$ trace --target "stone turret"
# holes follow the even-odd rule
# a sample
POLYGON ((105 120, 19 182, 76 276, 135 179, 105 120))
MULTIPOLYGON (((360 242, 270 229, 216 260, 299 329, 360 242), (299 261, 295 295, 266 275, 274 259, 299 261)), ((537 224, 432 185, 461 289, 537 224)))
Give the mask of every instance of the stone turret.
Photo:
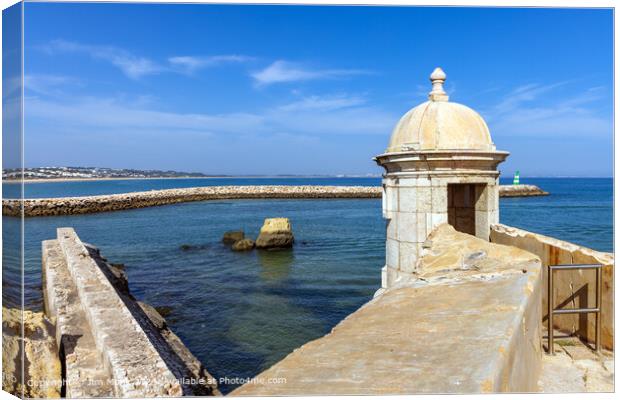
POLYGON ((427 101, 413 108, 402 117, 394 129, 386 152, 373 159, 386 170, 383 176, 383 216, 387 219, 386 264, 382 271, 382 286, 388 289, 400 280, 414 278, 418 273, 418 260, 427 237, 434 228, 443 223, 450 223, 456 230, 489 240, 490 226, 499 222, 499 172, 496 167, 507 158, 509 152, 497 151, 485 122, 481 116, 469 107, 449 101, 449 97, 443 87, 446 75, 441 68, 435 68, 430 77, 432 88, 427 101))

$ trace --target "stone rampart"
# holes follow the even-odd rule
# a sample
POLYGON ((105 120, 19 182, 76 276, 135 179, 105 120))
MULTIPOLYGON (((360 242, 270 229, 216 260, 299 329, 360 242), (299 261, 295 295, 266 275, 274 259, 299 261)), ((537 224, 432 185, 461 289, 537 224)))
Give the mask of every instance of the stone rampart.
MULTIPOLYGON (((114 211, 196 201, 236 199, 323 199, 346 198, 381 198, 383 190, 379 187, 347 186, 212 186, 191 188, 158 190, 107 195, 55 198, 21 199, 2 199, 3 215, 14 216, 22 216, 22 207, 24 217, 81 214, 114 211)), ((506 193, 510 196, 525 196, 540 195, 527 188, 521 191, 513 186, 500 186, 500 197, 506 193)), ((519 185, 524 187, 529 185, 519 185)))
MULTIPOLYGON (((490 238, 492 242, 518 247, 537 255, 541 259, 544 270, 543 276, 545 288, 547 284, 547 269, 548 265, 569 264, 603 264, 602 311, 602 325, 601 338, 602 346, 608 349, 613 349, 614 330, 613 319, 614 312, 613 305, 613 297, 614 254, 599 252, 591 249, 535 233, 504 225, 492 225, 490 238)), ((596 301, 596 289, 595 270, 581 271, 560 271, 555 273, 554 278, 555 291, 553 296, 556 307, 573 308, 593 307, 596 301)), ((593 314, 566 314, 554 316, 554 324, 556 328, 569 333, 577 333, 582 337, 593 343, 595 336, 595 318, 593 314)), ((544 321, 547 321, 547 298, 546 289, 543 298, 543 311, 544 321)))
POLYGON ((56 319, 56 336, 66 381, 65 393, 67 397, 144 397, 219 394, 214 380, 183 344, 165 325, 165 321, 150 307, 137 302, 129 293, 123 273, 104 260, 99 254, 98 250, 81 242, 72 228, 59 228, 57 239, 43 242, 43 286, 46 314, 56 319))
POLYGON ((523 392, 536 392, 542 359, 541 332, 542 319, 541 310, 542 282, 540 260, 535 255, 513 247, 498 245, 456 231, 445 223, 436 228, 426 241, 418 270, 423 271, 417 280, 381 291, 375 298, 342 321, 327 335, 304 345, 248 383, 233 391, 231 395, 370 395, 393 394, 523 392))

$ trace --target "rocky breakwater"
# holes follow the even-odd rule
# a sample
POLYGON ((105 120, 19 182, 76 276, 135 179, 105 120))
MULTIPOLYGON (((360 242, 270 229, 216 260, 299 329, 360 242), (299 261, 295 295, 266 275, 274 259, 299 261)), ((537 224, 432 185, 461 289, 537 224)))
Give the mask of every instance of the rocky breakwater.
MULTIPOLYGON (((20 217, 22 213, 26 217, 83 214, 123 210, 195 201, 238 199, 297 199, 382 198, 382 187, 348 186, 268 186, 219 186, 158 190, 117 194, 92 196, 24 199, 3 199, 2 204, 3 215, 20 217)), ((502 185, 500 189, 500 197, 542 196, 548 193, 533 185, 502 185)))
POLYGON ((3 215, 16 216, 21 216, 21 205, 25 217, 82 214, 122 210, 195 201, 234 199, 312 199, 345 198, 381 198, 381 188, 377 187, 314 186, 213 186, 191 188, 159 190, 107 195, 76 197, 29 199, 20 200, 3 199, 3 215))
POLYGON ((545 196, 550 194, 535 185, 519 184, 521 185, 501 185, 499 189, 499 193, 500 197, 524 197, 541 196, 545 196))

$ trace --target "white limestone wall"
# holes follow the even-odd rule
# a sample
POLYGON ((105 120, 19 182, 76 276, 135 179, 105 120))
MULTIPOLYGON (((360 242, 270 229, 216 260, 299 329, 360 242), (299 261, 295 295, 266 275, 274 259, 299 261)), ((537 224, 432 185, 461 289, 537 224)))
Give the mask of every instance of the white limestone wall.
POLYGON ((386 176, 383 180, 383 215, 386 220, 386 263, 382 271, 382 288, 392 287, 397 282, 411 279, 418 272, 416 265, 427 237, 433 229, 443 223, 448 223, 448 184, 477 183, 475 196, 476 200, 474 207, 476 215, 475 222, 476 237, 488 240, 490 233, 490 225, 499 222, 499 185, 495 176, 468 174, 451 176, 444 174, 425 174, 424 176, 402 177, 386 176))

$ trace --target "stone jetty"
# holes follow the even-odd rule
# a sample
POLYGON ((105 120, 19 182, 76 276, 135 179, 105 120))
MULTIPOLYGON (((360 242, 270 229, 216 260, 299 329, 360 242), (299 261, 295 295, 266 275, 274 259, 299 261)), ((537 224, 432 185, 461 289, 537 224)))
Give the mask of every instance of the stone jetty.
MULTIPOLYGON (((105 195, 74 197, 26 199, 22 201, 18 199, 3 199, 2 205, 3 215, 14 216, 21 216, 21 206, 26 217, 82 214, 123 210, 195 201, 241 199, 297 199, 382 198, 382 187, 344 186, 266 186, 218 186, 172 189, 105 195)), ((548 194, 532 185, 500 186, 500 196, 535 196, 548 194)))
POLYGON ((67 398, 114 397, 149 397, 190 395, 197 396, 220 395, 216 381, 199 361, 167 325, 165 320, 152 306, 136 300, 129 291, 125 273, 122 267, 107 262, 96 247, 83 243, 72 228, 57 228, 57 239, 42 241, 42 274, 45 315, 55 323, 55 339, 62 367, 62 378, 65 383, 64 391, 67 398))

